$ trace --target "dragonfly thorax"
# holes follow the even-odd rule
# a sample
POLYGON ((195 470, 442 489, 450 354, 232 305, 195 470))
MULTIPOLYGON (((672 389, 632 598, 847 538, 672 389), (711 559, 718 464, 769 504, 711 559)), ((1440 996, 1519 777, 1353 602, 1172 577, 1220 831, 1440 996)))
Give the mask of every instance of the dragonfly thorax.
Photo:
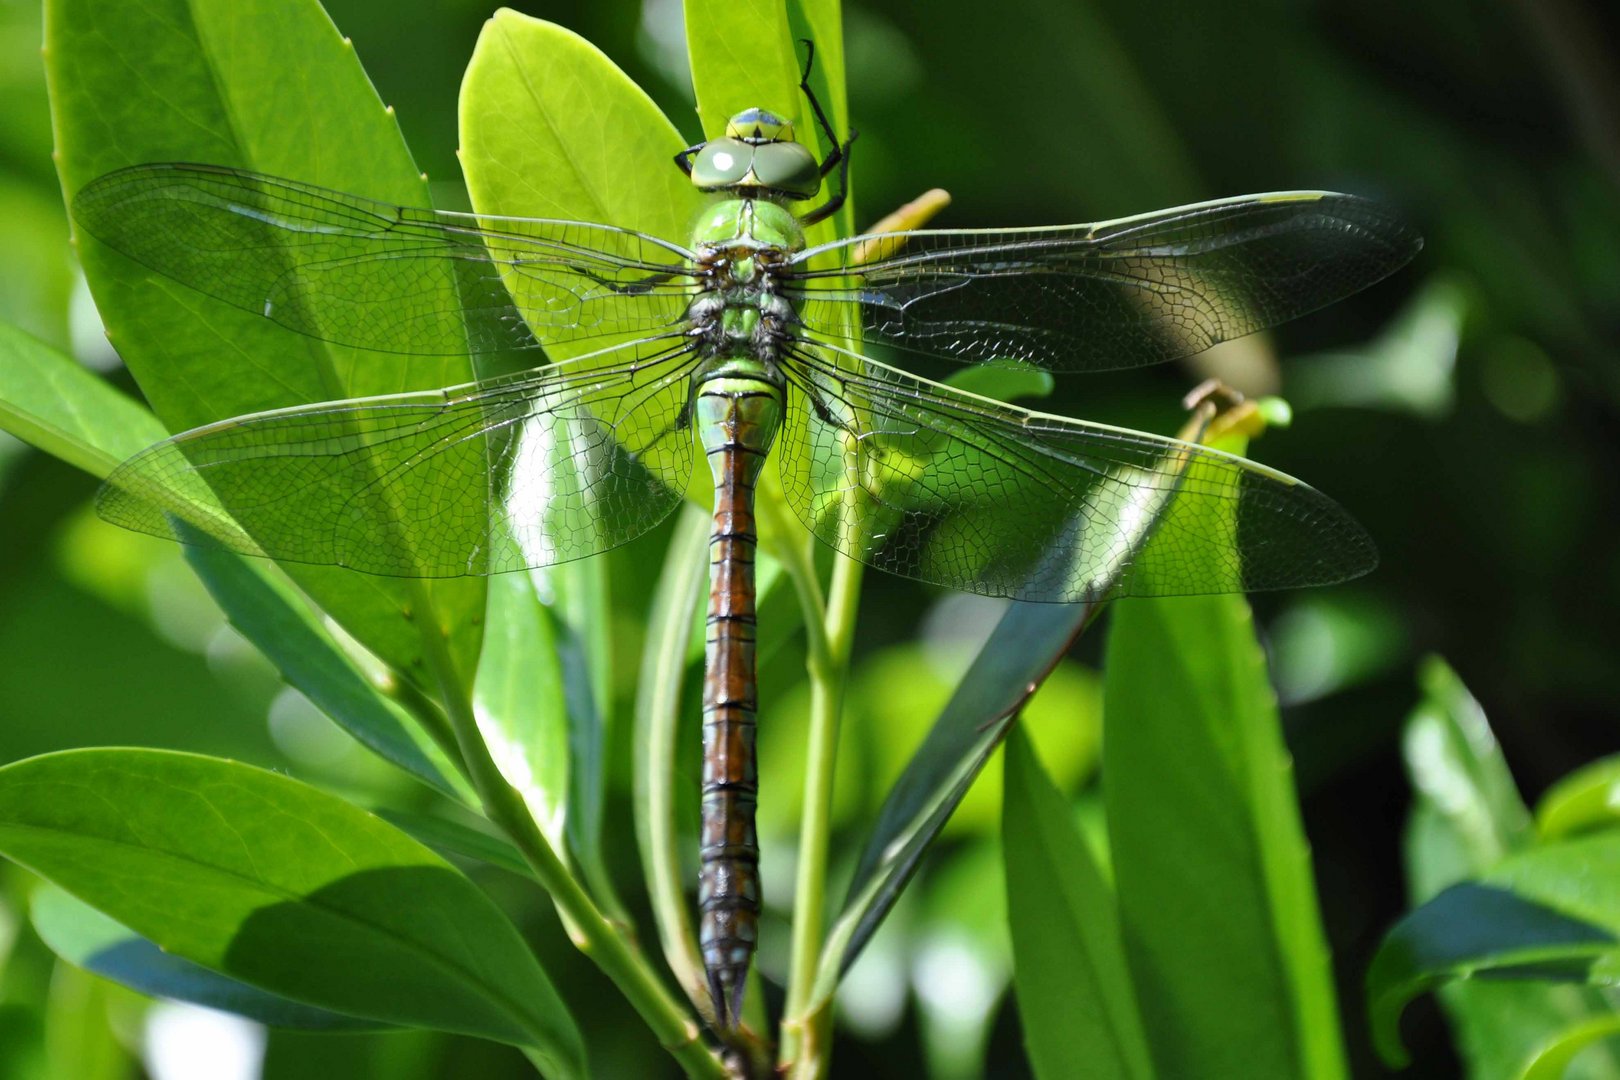
POLYGON ((700 223, 694 235, 695 267, 699 272, 700 290, 687 309, 691 335, 699 340, 705 356, 745 356, 764 361, 773 361, 795 313, 791 304, 777 289, 782 275, 794 252, 803 248, 803 235, 794 216, 778 204, 758 199, 731 199, 715 204, 700 223))

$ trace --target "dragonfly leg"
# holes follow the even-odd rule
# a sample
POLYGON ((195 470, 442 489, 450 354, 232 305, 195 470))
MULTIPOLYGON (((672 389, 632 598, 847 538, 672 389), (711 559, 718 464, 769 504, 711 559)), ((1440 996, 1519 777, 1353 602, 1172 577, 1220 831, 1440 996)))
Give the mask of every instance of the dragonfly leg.
POLYGON ((829 164, 835 160, 838 166, 837 192, 820 206, 801 216, 800 221, 806 226, 814 224, 836 213, 846 200, 851 147, 858 136, 858 132, 852 129, 848 138, 835 154, 828 159, 829 164))
POLYGON ((686 176, 691 177, 693 167, 692 158, 701 151, 705 144, 701 142, 692 145, 675 155, 673 160, 686 176))

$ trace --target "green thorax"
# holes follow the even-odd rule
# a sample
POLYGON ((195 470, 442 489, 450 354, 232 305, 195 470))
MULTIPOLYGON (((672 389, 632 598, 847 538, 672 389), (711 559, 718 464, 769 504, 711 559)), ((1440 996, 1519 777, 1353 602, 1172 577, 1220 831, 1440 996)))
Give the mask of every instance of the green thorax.
POLYGON ((763 198, 725 198, 706 207, 694 231, 692 247, 700 252, 707 250, 722 250, 730 252, 734 261, 745 253, 765 250, 793 252, 804 247, 803 232, 795 215, 784 206, 763 198))

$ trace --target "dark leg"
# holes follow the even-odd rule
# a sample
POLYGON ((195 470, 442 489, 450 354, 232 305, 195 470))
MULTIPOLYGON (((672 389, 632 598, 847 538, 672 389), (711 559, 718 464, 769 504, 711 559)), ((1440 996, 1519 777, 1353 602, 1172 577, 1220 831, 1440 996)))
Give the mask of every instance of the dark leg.
POLYGON ((850 149, 858 136, 858 131, 851 130, 849 137, 838 151, 835 157, 829 157, 829 161, 836 160, 839 167, 837 190, 825 203, 800 217, 801 223, 807 226, 812 225, 836 213, 846 200, 850 154, 850 149))
POLYGON ((824 138, 831 150, 827 158, 821 163, 820 170, 821 175, 824 179, 841 161, 843 154, 847 152, 847 143, 841 146, 831 123, 810 86, 809 79, 813 64, 814 48, 813 42, 808 39, 801 39, 807 50, 804 68, 801 77, 800 88, 809 102, 824 138))
POLYGON ((689 147, 675 155, 673 160, 686 176, 690 177, 692 172, 692 157, 702 150, 705 143, 700 142, 689 147))

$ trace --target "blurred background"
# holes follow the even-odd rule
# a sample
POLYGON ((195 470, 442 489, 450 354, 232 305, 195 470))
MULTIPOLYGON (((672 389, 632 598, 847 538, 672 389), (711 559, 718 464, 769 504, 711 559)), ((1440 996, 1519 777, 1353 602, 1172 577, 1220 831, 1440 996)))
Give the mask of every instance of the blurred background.
MULTIPOLYGON (((1420 259, 1388 282, 1267 336, 1160 369, 1062 380, 1046 409, 1171 434, 1184 390, 1208 373, 1293 403, 1294 426, 1269 433, 1251 453, 1333 495, 1368 527, 1384 553, 1375 575, 1336 589, 1255 598, 1285 713, 1357 1075, 1382 1075, 1366 1035, 1360 985, 1372 948, 1407 902, 1400 850, 1409 794, 1398 746, 1422 655, 1443 654, 1483 703, 1527 797, 1578 764, 1620 748, 1620 543, 1620 354, 1620 10, 1562 0, 1243 0, 1167 6, 1120 0, 932 0, 925 13, 899 0, 851 0, 844 5, 858 222, 865 224, 934 185, 953 193, 946 228, 1089 221, 1254 190, 1325 188, 1374 196, 1404 211, 1428 238, 1420 259)), ((344 739, 228 629, 172 550, 95 522, 91 478, 0 436, 0 761, 83 744, 157 745, 233 755, 384 799, 395 780, 344 739)), ((846 987, 837 1067, 848 1075, 1025 1076, 1007 975, 992 790, 978 791, 846 987)), ((71 255, 51 151, 38 4, 0 0, 0 318, 25 327, 135 392, 106 343, 71 255)), ((844 839, 854 845, 995 608, 874 573, 867 576, 838 803, 844 839)), ((448 207, 459 205, 455 95, 489 0, 327 0, 448 207)), ((513 6, 575 29, 612 56, 696 140, 678 0, 558 0, 513 6)), ((524 1076, 515 1052, 451 1038, 268 1035, 265 1076, 524 1076)), ((22 920, 22 876, 0 867, 0 1078, 43 1075, 47 994, 69 992, 22 920)), ((601 1013, 582 1017, 604 1075, 658 1075, 665 1062, 603 981, 563 943, 553 916, 514 879, 486 881, 555 957, 558 980, 601 1013)), ((1033 720, 1048 767, 1085 804, 1095 791, 1100 633, 1089 634, 1038 701, 1033 720)), ((780 847, 792 834, 803 658, 790 641, 764 667, 764 782, 786 794, 763 805, 765 839, 780 847)), ((628 714, 646 599, 662 553, 658 534, 614 555, 620 716, 628 714)), ((163 1076, 150 1047, 217 1037, 253 1060, 264 1034, 172 1010, 147 1021, 148 1067, 163 1076)), ((1425 1000, 1406 1023, 1419 1077, 1458 1071, 1438 1009, 1425 1000)), ((623 891, 633 896, 637 865, 627 824, 614 844, 623 891)))

